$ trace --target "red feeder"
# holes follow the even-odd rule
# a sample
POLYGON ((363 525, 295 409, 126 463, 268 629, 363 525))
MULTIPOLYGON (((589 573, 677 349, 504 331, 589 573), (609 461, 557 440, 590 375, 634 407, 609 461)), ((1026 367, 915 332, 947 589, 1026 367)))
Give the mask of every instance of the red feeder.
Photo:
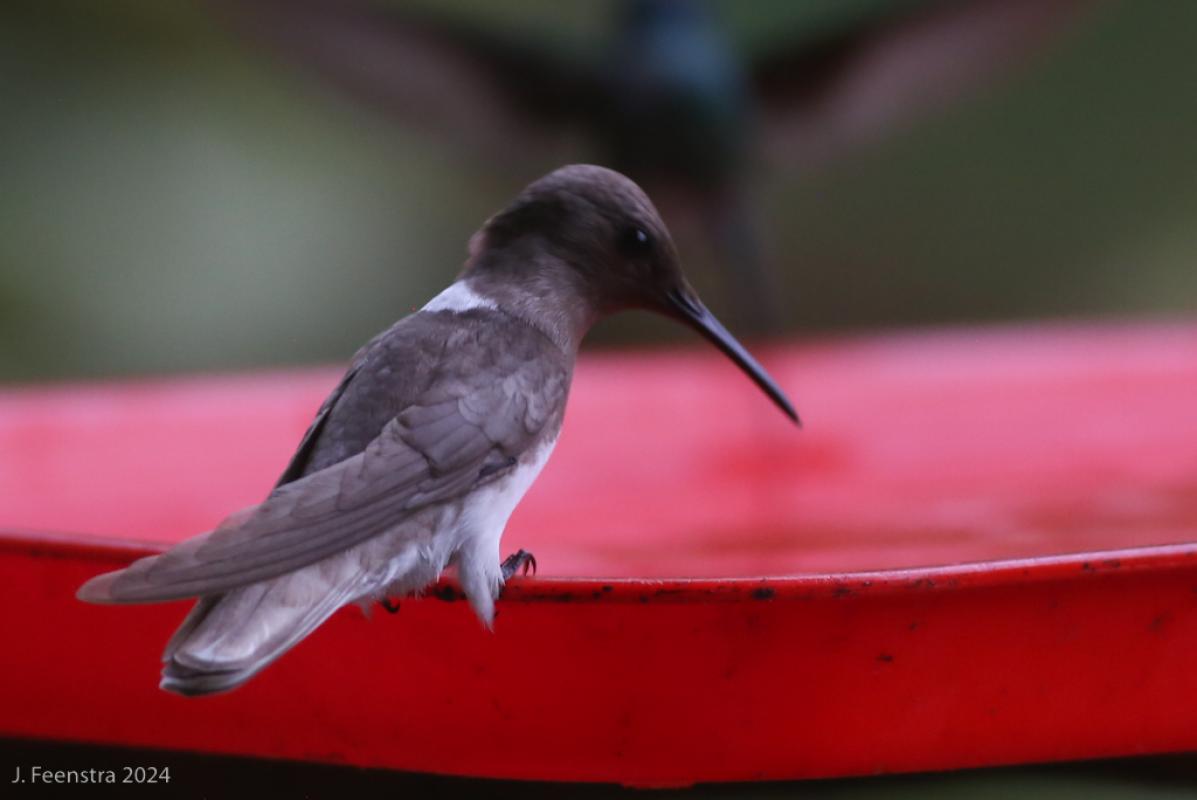
POLYGON ((0 662, 0 734, 286 758, 479 776, 675 785, 712 781, 843 776, 1197 749, 1197 326, 1181 324, 970 330, 779 348, 764 353, 766 366, 795 396, 807 426, 799 433, 717 354, 598 355, 581 361, 558 451, 509 524, 503 547, 535 551, 541 575, 509 584, 494 634, 484 631, 464 605, 430 597, 405 603, 395 616, 345 610, 245 687, 228 695, 187 700, 158 691, 158 655, 185 606, 96 607, 73 600, 84 579, 205 529, 268 492, 337 371, 176 379, 12 391, 0 396, 0 583, 6 654, 0 662))

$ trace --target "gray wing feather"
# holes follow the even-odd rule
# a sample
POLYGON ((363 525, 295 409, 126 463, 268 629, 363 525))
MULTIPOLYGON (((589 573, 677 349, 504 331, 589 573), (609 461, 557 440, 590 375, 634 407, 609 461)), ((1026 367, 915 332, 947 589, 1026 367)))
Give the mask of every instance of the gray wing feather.
POLYGON ((292 482, 304 474, 315 446, 332 410, 364 363, 364 354, 358 354, 338 385, 324 401, 279 480, 276 486, 292 482))
MULTIPOLYGON (((505 369, 478 370, 447 387, 443 381, 393 418, 361 453, 277 487, 263 503, 233 515, 211 532, 185 542, 163 554, 139 560, 123 571, 99 576, 80 589, 80 598, 103 602, 151 602, 218 593, 296 570, 367 540, 428 505, 458 497, 481 484, 497 478, 532 445, 547 425, 559 425, 569 378, 568 367, 559 359, 541 359, 526 351, 505 369)), ((322 411, 312 429, 323 423, 328 411, 322 411)), ((512 354, 499 351, 499 360, 512 354)))

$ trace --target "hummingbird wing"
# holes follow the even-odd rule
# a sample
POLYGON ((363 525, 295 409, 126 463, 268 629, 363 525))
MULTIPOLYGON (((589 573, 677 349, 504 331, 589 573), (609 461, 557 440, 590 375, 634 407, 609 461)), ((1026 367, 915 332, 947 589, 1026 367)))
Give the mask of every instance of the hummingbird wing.
POLYGON ((402 122, 456 138, 488 155, 510 159, 514 151, 536 156, 561 139, 568 123, 585 107, 601 86, 595 68, 572 47, 555 47, 541 38, 490 29, 476 21, 365 0, 205 0, 230 27, 365 104, 398 117, 402 122))
POLYGON ((837 156, 847 147, 884 137, 918 116, 927 114, 1023 65, 1071 27, 1097 0, 935 0, 918 4, 914 11, 888 12, 863 25, 833 32, 811 42, 780 48, 754 59, 752 78, 762 109, 762 131, 764 148, 776 163, 805 166, 837 156))
POLYGON ((274 489, 264 502, 230 516, 214 530, 184 542, 162 554, 141 559, 122 571, 100 575, 80 588, 80 599, 102 602, 153 602, 219 593, 294 571, 374 537, 430 504, 452 500, 503 476, 561 423, 570 374, 568 358, 541 332, 499 311, 473 311, 460 313, 418 314, 427 324, 418 329, 401 323, 366 347, 318 417, 286 474, 307 464, 308 472, 274 489), (375 424, 363 407, 387 408, 397 393, 401 407, 361 449, 357 437, 375 424), (407 366, 407 375, 399 377, 393 368, 407 366))
POLYGON ((275 488, 294 481, 304 475, 332 410, 341 398, 366 361, 369 344, 354 357, 350 366, 338 385, 329 395, 322 404, 287 466, 278 481, 275 488))

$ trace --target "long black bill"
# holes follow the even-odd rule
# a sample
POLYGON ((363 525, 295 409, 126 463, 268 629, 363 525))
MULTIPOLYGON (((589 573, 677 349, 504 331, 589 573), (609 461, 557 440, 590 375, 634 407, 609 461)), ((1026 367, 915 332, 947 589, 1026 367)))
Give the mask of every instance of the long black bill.
POLYGON ((741 368, 773 401, 783 412, 797 424, 801 426, 801 421, 788 398, 764 369, 701 302, 682 289, 669 292, 669 302, 682 320, 694 328, 717 347, 741 368))

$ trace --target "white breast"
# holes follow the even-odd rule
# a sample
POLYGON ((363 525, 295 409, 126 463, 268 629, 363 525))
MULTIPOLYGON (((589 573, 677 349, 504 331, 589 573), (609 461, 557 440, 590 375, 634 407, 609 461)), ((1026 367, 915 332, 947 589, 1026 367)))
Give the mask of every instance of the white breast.
POLYGON ((460 520, 461 543, 458 552, 458 569, 462 587, 478 616, 488 627, 493 623, 494 601, 502 587, 500 539, 510 516, 546 463, 556 443, 555 437, 543 443, 530 459, 521 463, 505 477, 472 493, 466 500, 460 520))
POLYGON ((463 311, 476 308, 496 309, 497 305, 493 300, 477 293, 463 280, 458 280, 428 302, 421 310, 430 312, 445 311, 463 311))

